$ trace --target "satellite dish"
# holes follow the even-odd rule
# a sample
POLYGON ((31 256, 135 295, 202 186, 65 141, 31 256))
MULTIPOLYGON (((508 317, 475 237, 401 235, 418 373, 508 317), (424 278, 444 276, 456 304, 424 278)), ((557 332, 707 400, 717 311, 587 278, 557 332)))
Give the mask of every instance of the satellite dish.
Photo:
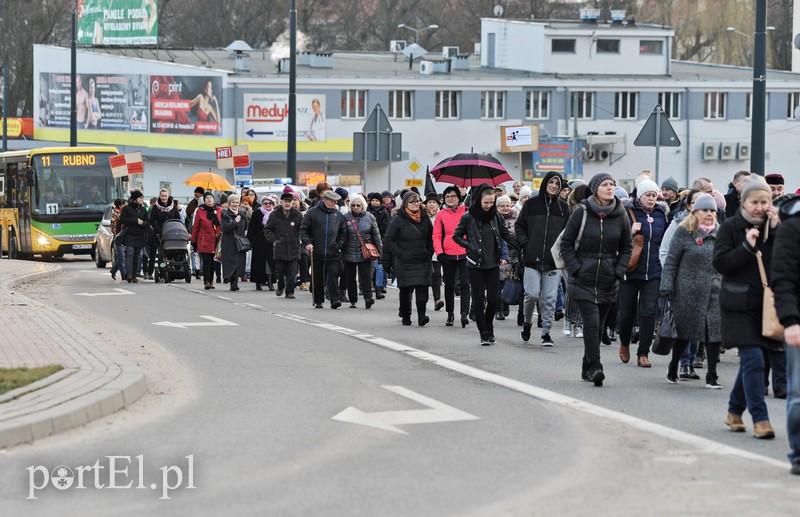
POLYGON ((401 52, 407 58, 416 59, 423 56, 427 54, 427 50, 415 43, 405 47, 401 52))
POLYGON ((795 36, 794 40, 794 44, 795 48, 800 49, 800 34, 799 34, 795 36))
POLYGON ((498 17, 502 17, 504 11, 503 6, 498 4, 494 6, 493 11, 494 16, 500 18, 498 17))

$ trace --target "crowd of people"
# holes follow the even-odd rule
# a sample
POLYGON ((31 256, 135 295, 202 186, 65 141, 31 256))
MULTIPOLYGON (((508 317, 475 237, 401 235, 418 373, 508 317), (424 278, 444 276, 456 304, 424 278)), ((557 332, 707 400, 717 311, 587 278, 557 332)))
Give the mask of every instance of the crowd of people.
POLYGON ((696 370, 705 368, 705 388, 722 389, 716 366, 722 353, 737 351, 740 365, 730 391, 726 422, 732 432, 745 432, 744 413, 749 412, 757 438, 774 438, 764 397, 789 398, 788 420, 793 474, 800 474, 800 215, 799 195, 785 193, 784 178, 776 173, 763 177, 744 171, 736 172, 724 196, 708 178, 698 178, 686 189, 669 177, 659 185, 651 171, 641 171, 628 193, 607 172, 594 175, 589 181, 567 180, 555 172, 546 173, 536 191, 516 181, 512 193, 486 183, 468 190, 454 185, 422 196, 416 189, 355 194, 322 182, 305 197, 288 186, 279 197, 249 191, 220 197, 197 188, 194 199, 182 210, 165 189, 146 209, 142 192, 133 191, 127 204, 118 199, 114 232, 122 233, 111 275, 119 272, 131 283, 139 276, 151 278, 158 251, 155 237, 167 219, 182 219, 189 229, 194 271, 208 290, 223 281, 235 292, 243 281, 292 299, 296 290, 311 291, 314 307, 337 309, 345 303, 370 309, 391 284, 399 290, 398 316, 402 325, 429 325, 428 302, 432 293, 434 311, 445 310, 445 326, 477 327, 481 346, 495 344, 494 323, 510 317, 510 307, 516 304, 520 341, 530 343, 535 324, 543 347, 555 346, 551 334, 556 321, 564 320, 562 334, 582 339, 585 346, 580 378, 601 387, 605 378, 600 346, 620 340, 616 355, 622 363, 629 363, 634 343, 637 367, 651 368, 650 353, 665 309, 672 311, 676 336, 665 378, 670 384, 701 379, 696 370), (773 289, 778 318, 785 328, 784 338, 765 337, 761 323, 770 310, 764 305, 765 287, 773 289))

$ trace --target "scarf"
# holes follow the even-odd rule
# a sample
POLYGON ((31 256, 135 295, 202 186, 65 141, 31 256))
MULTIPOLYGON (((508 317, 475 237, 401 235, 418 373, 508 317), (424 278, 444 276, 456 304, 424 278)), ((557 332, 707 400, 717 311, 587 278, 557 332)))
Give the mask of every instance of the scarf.
POLYGON ((421 209, 416 212, 417 213, 411 212, 408 208, 404 208, 405 213, 414 221, 417 223, 421 223, 421 209))
POLYGON ((765 216, 761 218, 756 218, 749 215, 743 207, 740 207, 740 212, 745 221, 751 225, 756 226, 762 226, 765 222, 767 218, 765 216))
POLYGON ((634 202, 634 206, 635 206, 640 209, 648 215, 650 216, 657 206, 657 204, 654 204, 652 208, 647 208, 638 200, 640 199, 635 199, 634 202))
POLYGON ((155 205, 158 209, 159 211, 164 213, 171 212, 174 208, 174 202, 171 197, 168 200, 169 204, 165 206, 161 204, 161 199, 157 200, 156 205, 155 205))
POLYGON ((616 207, 616 199, 607 205, 600 205, 595 196, 591 195, 587 200, 589 207, 597 214, 600 219, 605 219, 616 207))
POLYGON ((267 223, 270 214, 271 214, 272 210, 266 210, 264 206, 262 205, 259 209, 263 215, 262 220, 262 224, 265 226, 267 223))
POLYGON ((207 218, 211 223, 213 227, 219 227, 220 225, 219 219, 217 218, 216 207, 209 207, 204 204, 199 207, 205 210, 207 218))
POLYGON ((705 235, 709 235, 716 227, 716 223, 714 223, 710 225, 706 225, 700 224, 698 225, 700 229, 704 232, 705 235))

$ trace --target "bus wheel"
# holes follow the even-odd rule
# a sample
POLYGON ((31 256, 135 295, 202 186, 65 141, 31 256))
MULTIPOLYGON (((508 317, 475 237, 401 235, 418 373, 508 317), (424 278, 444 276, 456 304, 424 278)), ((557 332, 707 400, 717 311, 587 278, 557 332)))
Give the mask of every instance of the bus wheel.
POLYGON ((13 259, 17 258, 17 242, 16 235, 12 234, 9 238, 9 244, 7 256, 8 259, 13 259))

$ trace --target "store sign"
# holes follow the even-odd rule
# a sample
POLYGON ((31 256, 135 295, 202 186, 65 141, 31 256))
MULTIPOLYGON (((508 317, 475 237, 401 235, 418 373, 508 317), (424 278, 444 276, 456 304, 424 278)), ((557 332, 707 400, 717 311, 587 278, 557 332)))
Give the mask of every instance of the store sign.
MULTIPOLYGON (((242 128, 247 140, 258 141, 279 141, 284 142, 288 140, 288 117, 289 111, 287 94, 270 94, 243 94, 244 116, 242 128)), ((296 137, 298 141, 315 142, 322 142, 326 141, 325 95, 303 95, 296 95, 297 100, 296 137)))

